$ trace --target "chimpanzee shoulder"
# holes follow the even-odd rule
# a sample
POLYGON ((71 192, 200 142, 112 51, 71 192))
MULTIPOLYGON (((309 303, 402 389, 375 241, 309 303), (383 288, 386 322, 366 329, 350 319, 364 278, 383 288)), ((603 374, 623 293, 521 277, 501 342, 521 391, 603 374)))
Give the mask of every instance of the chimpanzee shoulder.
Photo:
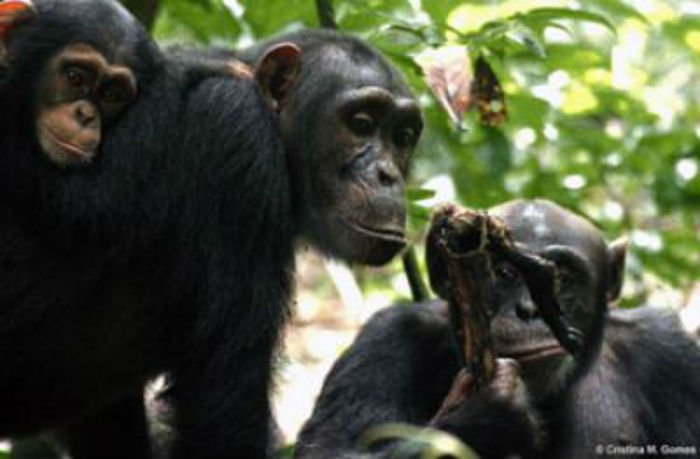
POLYGON ((572 417, 584 417, 586 421, 569 424, 578 426, 575 434, 590 441, 571 440, 578 447, 595 442, 616 445, 646 442, 651 445, 700 446, 700 369, 700 348, 684 331, 675 312, 649 306, 627 309, 611 309, 601 351, 587 374, 573 387, 574 397, 571 407, 592 407, 572 410, 572 417))

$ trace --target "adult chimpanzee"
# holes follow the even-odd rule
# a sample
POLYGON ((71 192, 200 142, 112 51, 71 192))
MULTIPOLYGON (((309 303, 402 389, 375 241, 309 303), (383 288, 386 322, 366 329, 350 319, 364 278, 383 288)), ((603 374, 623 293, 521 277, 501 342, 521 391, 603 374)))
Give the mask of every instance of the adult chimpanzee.
MULTIPOLYGON (((241 60, 256 68, 263 91, 273 110, 279 113, 287 169, 285 179, 289 179, 291 218, 276 217, 279 223, 275 231, 249 232, 247 228, 239 230, 249 237, 260 237, 267 234, 276 240, 277 250, 272 242, 261 244, 273 253, 290 255, 278 246, 295 241, 309 242, 327 254, 351 262, 374 265, 384 264, 404 246, 405 209, 403 199, 404 179, 410 158, 422 129, 422 120, 416 101, 400 75, 378 54, 361 41, 329 31, 309 30, 280 36, 239 54, 218 50, 178 50, 172 53, 185 61, 208 65, 215 61, 237 74, 245 73, 241 60), (290 56, 290 44, 300 51, 300 67, 291 69, 295 55, 290 56), (272 54, 280 57, 275 60, 265 59, 272 54)), ((224 411, 219 403, 227 401, 239 403, 241 395, 257 393, 248 386, 245 393, 230 383, 217 398, 211 398, 217 405, 196 411, 195 415, 209 419, 212 412, 224 411)), ((183 411, 178 397, 191 397, 192 390, 175 380, 166 393, 174 400, 175 424, 188 421, 192 414, 183 411)), ((260 400, 253 399, 248 403, 256 404, 257 425, 245 425, 246 429, 255 430, 267 425, 261 420, 270 413, 260 400)), ((257 308, 271 308, 262 301, 272 285, 268 281, 259 283, 260 297, 250 299, 257 308)), ((249 184, 250 189, 263 190, 282 199, 282 195, 270 189, 269 179, 249 184)), ((270 271, 266 278, 278 280, 286 293, 288 278, 270 271)), ((209 438, 221 427, 209 422, 200 435, 209 438)), ((247 365, 253 367, 252 359, 259 359, 262 353, 246 349, 247 365)), ((268 387, 261 384, 262 378, 250 378, 250 384, 257 383, 260 397, 268 387)), ((241 448, 233 451, 243 457, 251 457, 253 451, 241 448)), ((232 430, 222 437, 222 442, 230 442, 233 435, 240 432, 232 430)), ((232 336, 227 352, 236 348, 238 339, 232 336)), ((205 110, 215 110, 217 101, 213 98, 205 110)), ((201 456, 202 449, 189 449, 190 454, 201 456)), ((195 121, 201 116, 197 111, 188 110, 195 121)), ((292 259, 285 259, 283 266, 291 270, 292 259)), ((250 205, 257 209, 261 202, 250 199, 250 205)), ((278 333, 279 323, 270 332, 278 333)), ((200 390, 212 391, 207 385, 200 390)), ((250 269, 243 264, 239 269, 250 269)))
MULTIPOLYGON (((264 59, 271 51, 282 47, 282 55, 288 43, 294 44, 301 51, 301 65, 297 72, 267 72, 277 78, 278 86, 261 84, 283 93, 277 96, 269 93, 268 98, 279 101, 272 106, 280 115, 282 135, 292 182, 293 234, 328 254, 348 261, 374 265, 386 263, 403 246, 405 214, 402 197, 405 176, 409 160, 422 129, 422 120, 416 101, 398 73, 378 54, 359 40, 326 30, 308 30, 282 35, 239 53, 218 49, 201 50, 175 49, 171 54, 187 61, 208 65, 214 62, 236 73, 246 73, 240 62, 263 69, 264 59)), ((171 416, 171 408, 160 400, 156 405, 171 416)))
POLYGON ((359 40, 328 30, 305 30, 279 36, 240 52, 212 49, 200 54, 223 61, 234 58, 253 65, 272 48, 282 43, 293 43, 300 48, 302 55, 298 83, 289 88, 289 97, 279 109, 284 142, 293 176, 296 230, 327 254, 366 264, 384 264, 403 246, 405 213, 400 198, 411 155, 422 130, 422 119, 417 103, 400 75, 377 53, 359 40))
POLYGON ((0 167, 0 359, 5 370, 0 378, 0 436, 18 437, 47 430, 75 457, 149 457, 141 390, 150 377, 167 371, 171 385, 168 394, 176 411, 174 457, 265 457, 270 418, 268 394, 279 331, 288 313, 294 245, 302 235, 332 255, 357 263, 384 263, 403 246, 403 172, 420 130, 420 117, 412 97, 395 72, 371 50, 354 39, 311 34, 299 46, 283 40, 264 47, 247 77, 241 66, 177 56, 164 57, 136 22, 111 0, 36 0, 35 17, 30 20, 5 6, 0 11, 2 53, 0 167), (311 103, 314 112, 299 129, 283 122, 287 140, 296 137, 310 140, 302 149, 284 151, 279 121, 303 116, 311 103), (299 48, 310 53, 298 71, 299 48))
POLYGON ((490 210, 511 229, 514 242, 556 263, 562 279, 559 300, 565 317, 585 334, 583 352, 576 359, 562 349, 542 319, 520 272, 508 263, 495 261, 495 312, 491 330, 498 358, 495 380, 472 394, 471 375, 460 368, 449 330, 447 306, 440 302, 394 306, 377 314, 363 329, 354 344, 335 365, 327 379, 314 412, 300 435, 297 458, 351 458, 388 457, 399 444, 385 442, 372 451, 359 451, 356 442, 367 429, 391 421, 440 428, 460 437, 482 457, 588 458, 602 456, 638 457, 652 454, 653 447, 666 457, 697 457, 700 446, 700 353, 694 342, 685 335, 671 314, 647 307, 626 310, 606 308, 620 294, 626 244, 617 242, 607 245, 599 232, 587 221, 548 201, 513 201, 490 210))

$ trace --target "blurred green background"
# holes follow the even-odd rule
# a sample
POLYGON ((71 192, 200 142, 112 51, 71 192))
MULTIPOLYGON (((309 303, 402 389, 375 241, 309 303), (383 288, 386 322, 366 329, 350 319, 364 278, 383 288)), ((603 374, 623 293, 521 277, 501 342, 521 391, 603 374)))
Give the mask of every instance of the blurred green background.
MULTIPOLYGON (((516 197, 547 197, 591 218, 611 237, 627 235, 631 243, 623 305, 639 304, 653 296, 657 303, 678 303, 700 275, 700 171, 700 4, 696 1, 668 0, 594 0, 583 2, 564 0, 516 1, 396 0, 334 0, 335 15, 341 31, 364 37, 390 57, 403 71, 422 102, 427 124, 413 167, 412 187, 436 189, 435 198, 411 207, 413 241, 417 243, 419 254, 427 213, 423 209, 443 200, 455 200, 466 206, 482 208, 516 197), (414 58, 450 45, 464 49, 472 58, 484 54, 504 88, 508 120, 499 127, 481 126, 475 113, 467 113, 462 130, 455 127, 430 92, 414 58)), ((124 0, 152 29, 160 43, 184 42, 241 47, 282 31, 319 26, 316 6, 313 0, 124 0)), ((407 294, 386 281, 402 271, 398 262, 386 269, 366 275, 362 269, 355 270, 365 289, 407 294)), ((424 193, 412 192, 409 197, 422 197, 424 193)))

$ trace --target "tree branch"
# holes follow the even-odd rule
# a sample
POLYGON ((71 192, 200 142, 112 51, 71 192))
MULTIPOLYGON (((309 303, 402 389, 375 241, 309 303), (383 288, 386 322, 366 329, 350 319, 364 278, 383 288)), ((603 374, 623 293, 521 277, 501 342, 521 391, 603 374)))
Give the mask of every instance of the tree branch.
POLYGON ((322 28, 337 30, 338 26, 335 20, 335 15, 333 7, 330 0, 316 0, 316 5, 317 13, 319 18, 319 22, 322 28))
POLYGON ((121 0, 121 3, 134 14, 148 30, 151 31, 160 7, 160 0, 121 0))
POLYGON ((426 285, 422 277, 418 263, 414 247, 410 247, 405 253, 402 258, 403 266, 411 291, 413 300, 416 302, 421 302, 427 300, 429 297, 429 293, 426 285))

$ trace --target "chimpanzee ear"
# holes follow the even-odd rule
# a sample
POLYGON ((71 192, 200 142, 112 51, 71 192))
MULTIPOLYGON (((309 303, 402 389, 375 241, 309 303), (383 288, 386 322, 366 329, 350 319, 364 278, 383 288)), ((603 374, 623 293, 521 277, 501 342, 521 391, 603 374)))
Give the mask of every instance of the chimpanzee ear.
POLYGON ((284 42, 275 45, 269 48, 258 62, 255 69, 255 78, 262 90, 267 102, 274 111, 280 112, 289 96, 292 88, 296 82, 300 71, 301 61, 301 51, 298 46, 292 43, 284 42))
POLYGON ((623 285, 625 264, 628 242, 627 237, 622 237, 610 243, 608 247, 609 269, 610 269, 607 295, 609 303, 610 302, 617 300, 621 293, 623 285))
POLYGON ((5 68, 9 66, 9 61, 8 38, 10 33, 16 26, 33 18, 36 14, 36 9, 30 0, 7 0, 0 3, 0 68, 5 68))

